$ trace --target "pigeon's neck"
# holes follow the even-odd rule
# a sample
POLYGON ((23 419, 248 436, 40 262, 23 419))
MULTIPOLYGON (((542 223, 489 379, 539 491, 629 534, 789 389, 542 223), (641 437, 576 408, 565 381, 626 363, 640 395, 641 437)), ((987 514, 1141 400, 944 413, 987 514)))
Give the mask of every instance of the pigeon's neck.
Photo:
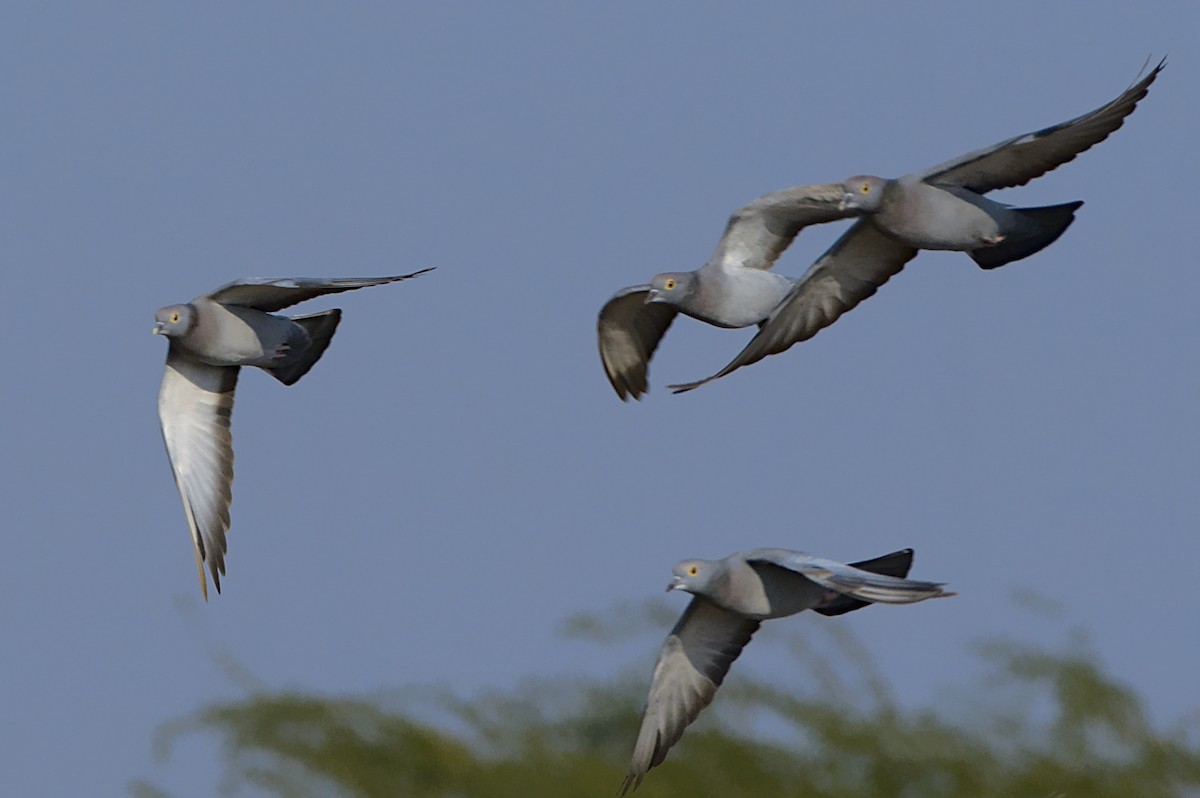
POLYGON ((921 181, 914 178, 886 179, 880 195, 878 212, 887 213, 898 209, 903 205, 905 193, 919 188, 921 181))

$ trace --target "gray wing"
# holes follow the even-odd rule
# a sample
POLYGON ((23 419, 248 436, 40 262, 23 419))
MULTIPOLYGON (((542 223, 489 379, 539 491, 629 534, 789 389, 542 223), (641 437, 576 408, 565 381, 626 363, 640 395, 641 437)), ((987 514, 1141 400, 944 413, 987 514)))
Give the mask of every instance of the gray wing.
POLYGON ((648 390, 648 364, 659 342, 678 312, 674 307, 661 303, 646 304, 645 299, 651 285, 640 285, 621 289, 600 310, 597 330, 600 356, 607 376, 618 396, 624 401, 629 397, 637 399, 648 390))
POLYGON ((1009 139, 938 165, 918 174, 922 180, 941 185, 959 186, 981 194, 996 189, 1019 186, 1073 159, 1120 128, 1127 116, 1132 113, 1166 63, 1164 58, 1151 72, 1112 101, 1088 113, 1057 125, 1009 139))
POLYGON ((711 701, 730 667, 759 626, 759 622, 746 619, 720 608, 703 598, 695 596, 666 640, 656 664, 643 719, 628 772, 620 791, 622 795, 639 786, 647 771, 662 762, 670 748, 679 740, 685 729, 711 701))
POLYGON ((875 573, 832 560, 812 556, 806 553, 782 549, 757 549, 744 555, 747 562, 766 562, 799 573, 832 593, 825 601, 833 601, 839 594, 863 601, 896 604, 908 604, 931 598, 956 595, 943 590, 944 583, 927 582, 875 573))
POLYGON ((207 600, 207 586, 203 564, 207 561, 216 589, 220 591, 219 576, 225 573, 226 532, 230 523, 231 485, 233 477, 233 456, 230 422, 239 368, 210 366, 181 356, 172 348, 168 356, 158 399, 158 407, 163 437, 194 543, 196 560, 203 594, 207 600))
POLYGON ((266 312, 272 312, 322 295, 342 292, 406 280, 433 270, 428 268, 406 275, 372 278, 246 278, 232 282, 213 291, 206 297, 222 304, 250 308, 266 312))
POLYGON ((766 270, 770 268, 803 228, 810 225, 830 222, 857 215, 857 211, 839 209, 845 192, 841 184, 816 184, 791 188, 768 194, 758 198, 733 213, 709 263, 766 270))
POLYGON ((714 375, 695 382, 669 386, 675 393, 686 392, 774 354, 781 353, 795 344, 809 339, 870 296, 917 254, 917 250, 886 236, 867 219, 858 220, 826 253, 820 257, 798 281, 784 300, 760 326, 760 330, 730 363, 714 375))

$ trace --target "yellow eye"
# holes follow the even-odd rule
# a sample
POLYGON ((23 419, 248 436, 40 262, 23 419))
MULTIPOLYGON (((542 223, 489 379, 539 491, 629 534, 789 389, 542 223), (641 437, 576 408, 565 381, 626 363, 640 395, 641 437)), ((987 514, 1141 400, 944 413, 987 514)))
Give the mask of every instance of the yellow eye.
POLYGON ((860 191, 861 193, 866 194, 870 192, 870 185, 865 183, 861 186, 860 191))
POLYGON ((688 573, 691 576, 695 576, 698 574, 698 570, 697 566, 689 566, 688 573))
POLYGON ((180 314, 176 312, 171 314, 170 319, 170 323, 178 323, 180 320, 180 314))
POLYGON ((664 290, 670 290, 674 289, 676 285, 676 281, 673 279, 668 279, 664 281, 664 290))

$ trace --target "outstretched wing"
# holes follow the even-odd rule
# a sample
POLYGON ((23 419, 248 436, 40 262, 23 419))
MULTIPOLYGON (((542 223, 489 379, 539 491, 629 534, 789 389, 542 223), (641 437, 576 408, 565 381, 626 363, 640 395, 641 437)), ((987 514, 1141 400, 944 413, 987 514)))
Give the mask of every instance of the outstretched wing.
POLYGON ((617 394, 623 401, 630 397, 637 399, 648 390, 648 364, 662 337, 678 312, 673 306, 662 303, 647 304, 645 300, 651 286, 639 285, 621 289, 601 308, 597 328, 600 357, 607 376, 617 394))
POLYGON ((1031 133, 1018 136, 940 164, 916 175, 922 180, 940 185, 958 186, 980 194, 997 189, 1019 186, 1073 159, 1117 130, 1134 110, 1166 63, 1164 58, 1152 71, 1112 101, 1088 113, 1065 122, 1031 133))
POLYGON ((230 523, 231 485, 233 477, 233 456, 230 422, 239 367, 208 366, 181 355, 172 347, 168 355, 158 400, 161 429, 194 544, 196 560, 203 595, 207 600, 207 584, 203 566, 207 561, 216 589, 220 591, 220 576, 225 573, 226 532, 230 523))
POLYGON ((781 353, 795 344, 809 339, 870 296, 917 254, 916 250, 883 234, 867 219, 858 221, 824 254, 810 267, 743 350, 725 367, 710 377, 694 382, 669 386, 675 393, 686 392, 774 354, 781 353))
POLYGON ((733 213, 709 263, 718 263, 728 267, 742 267, 766 270, 770 268, 803 228, 810 225, 830 222, 857 215, 858 211, 840 209, 844 191, 840 184, 817 184, 791 188, 771 193, 758 198, 733 213))
POLYGON ((620 791, 621 795, 639 786, 647 771, 661 763, 669 750, 681 737, 685 729, 712 700, 730 667, 759 626, 759 622, 746 619, 720 608, 701 597, 695 596, 667 638, 656 664, 643 719, 628 772, 620 791))
POLYGON ((222 304, 250 308, 266 312, 273 312, 322 295, 342 292, 406 280, 433 270, 428 268, 407 275, 373 278, 246 278, 232 282, 213 291, 206 297, 222 304))

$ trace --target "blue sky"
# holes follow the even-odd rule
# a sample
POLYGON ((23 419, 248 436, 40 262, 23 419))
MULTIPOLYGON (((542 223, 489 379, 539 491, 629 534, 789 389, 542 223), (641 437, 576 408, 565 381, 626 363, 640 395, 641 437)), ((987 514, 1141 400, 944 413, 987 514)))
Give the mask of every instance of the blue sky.
MULTIPOLYGON (((0 164, 7 381, 2 492, 8 553, 0 567, 5 673, 0 737, 12 794, 115 795, 143 776, 181 796, 213 793, 219 752, 202 743, 155 763, 150 738, 159 723, 240 693, 211 655, 224 649, 269 685, 340 694, 392 687, 447 686, 466 694, 533 675, 610 675, 659 643, 603 648, 554 636, 566 616, 659 595, 675 560, 775 545, 851 560, 914 546, 915 577, 948 580, 961 596, 908 608, 875 608, 840 619, 880 656, 901 700, 923 703, 976 667, 969 642, 1005 634, 1058 645, 1072 624, 1087 628, 1103 665, 1139 689, 1162 724, 1195 711, 1200 439, 1195 201, 1199 11, 1191 4, 1057 6, 925 4, 754 4, 78 4, 8 3, 0 14, 5 132, 0 164), (1028 187, 995 195, 1022 206, 1086 200, 1069 233, 1038 256, 986 274, 959 253, 924 253, 871 299, 811 341, 683 397, 663 389, 722 367, 750 336, 679 319, 655 357, 646 401, 622 405, 605 382, 595 350, 595 313, 616 289, 704 262, 732 209, 767 191, 867 172, 895 176, 1086 111, 1117 96, 1149 55, 1171 57, 1148 99, 1113 138, 1028 187), (363 276, 401 273, 438 266, 419 280, 311 302, 296 312, 344 307, 344 321, 326 357, 292 389, 258 372, 243 374, 233 420, 237 472, 224 594, 201 603, 185 521, 162 446, 154 405, 166 346, 149 334, 154 311, 242 276, 363 276), (1061 620, 1034 617, 1011 598, 1026 589, 1056 600, 1061 620)), ((798 276, 844 226, 805 230, 776 268, 798 276)), ((787 668, 752 647, 736 669, 787 668)))

